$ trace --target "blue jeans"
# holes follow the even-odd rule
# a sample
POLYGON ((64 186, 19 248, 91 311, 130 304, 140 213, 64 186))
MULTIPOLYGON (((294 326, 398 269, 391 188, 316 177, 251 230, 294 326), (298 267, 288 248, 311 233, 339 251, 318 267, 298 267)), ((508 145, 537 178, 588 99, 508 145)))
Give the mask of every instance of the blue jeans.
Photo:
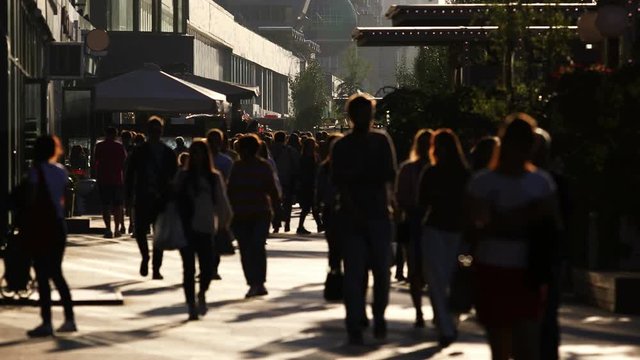
POLYGON ((238 241, 242 265, 246 280, 248 285, 253 286, 263 285, 266 281, 266 275, 267 265, 265 243, 269 233, 270 221, 267 219, 263 220, 234 220, 232 227, 235 236, 238 241))
POLYGON ((373 308, 374 324, 383 323, 385 311, 389 300, 390 276, 390 268, 392 261, 391 241, 392 237, 392 223, 389 219, 369 220, 365 228, 357 229, 346 224, 342 227, 344 231, 343 244, 344 266, 344 299, 346 310, 346 327, 349 332, 357 332, 362 331, 362 325, 365 320, 366 308, 366 289, 368 270, 372 270, 374 281, 374 295, 373 308))

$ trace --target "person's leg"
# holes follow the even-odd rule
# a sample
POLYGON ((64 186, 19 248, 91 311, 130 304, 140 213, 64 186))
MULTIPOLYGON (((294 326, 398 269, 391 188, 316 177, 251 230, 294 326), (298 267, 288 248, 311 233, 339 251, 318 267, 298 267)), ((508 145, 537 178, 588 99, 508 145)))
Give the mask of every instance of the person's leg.
POLYGON ((358 343, 362 342, 362 334, 363 324, 365 320, 363 317, 366 312, 365 293, 365 278, 367 274, 367 261, 368 255, 364 237, 360 234, 355 234, 352 230, 345 234, 343 246, 344 262, 344 300, 346 312, 346 316, 345 323, 351 342, 358 343))
MULTIPOLYGON (((160 269, 162 265, 163 259, 163 250, 158 248, 154 246, 152 252, 152 261, 153 275, 153 279, 159 280, 164 279, 160 272, 160 269)), ((150 226, 154 225, 158 215, 158 209, 151 209, 149 221, 150 226)), ((155 228, 154 233, 155 235, 155 228)))
POLYGON ((291 189, 285 188, 283 191, 283 218, 285 230, 283 231, 287 232, 290 231, 290 227, 292 208, 293 204, 292 193, 291 189))
POLYGON ((325 222, 327 225, 325 235, 328 245, 328 256, 329 268, 333 271, 341 271, 341 252, 339 248, 340 244, 338 237, 339 230, 335 228, 335 224, 332 223, 325 214, 325 222))
MULTIPOLYGON (((62 268, 62 264, 64 252, 64 247, 63 245, 56 249, 55 248, 52 260, 51 277, 58 291, 64 310, 65 322, 73 323, 75 319, 71 294, 69 287, 63 275, 62 268)), ((76 329, 68 329, 72 331, 76 329)), ((75 328, 74 324, 73 328, 75 328)))
POLYGON ((266 282, 267 264, 267 257, 265 243, 268 235, 269 221, 263 220, 255 222, 252 242, 254 249, 255 258, 254 262, 255 266, 254 271, 255 271, 254 280, 256 286, 263 287, 266 282))
POLYGON ((38 287, 40 311, 42 322, 43 325, 51 327, 52 320, 51 311, 51 290, 49 281, 51 276, 52 259, 48 256, 40 256, 34 259, 34 266, 38 287))
MULTIPOLYGON (((203 234, 198 236, 196 248, 199 263, 200 273, 199 296, 205 297, 203 296, 209 288, 214 272, 213 264, 214 256, 211 256, 214 252, 212 243, 208 234, 203 234)), ((219 255, 218 257, 217 256, 219 262, 219 255)))
POLYGON ((135 207, 135 237, 141 256, 140 275, 144 276, 148 276, 149 249, 147 237, 147 230, 150 224, 147 206, 143 198, 138 198, 135 207))
MULTIPOLYGON (((109 186, 105 185, 99 185, 99 190, 101 199, 102 211, 102 218, 106 228, 105 237, 109 238, 113 236, 113 232, 111 230, 111 216, 113 204, 112 199, 112 190, 109 186)), ((116 231, 117 229, 117 223, 116 225, 116 231)))
POLYGON ((552 279, 548 286, 547 298, 541 326, 541 339, 540 337, 541 349, 540 358, 544 359, 555 360, 559 358, 560 330, 558 320, 558 310, 560 303, 560 286, 561 270, 562 266, 558 263, 554 268, 552 279))
POLYGON ((515 324, 513 329, 512 340, 513 358, 516 360, 536 360, 541 359, 540 354, 540 331, 541 327, 539 321, 531 320, 529 321, 522 321, 515 324))
POLYGON ((301 212, 298 225, 297 232, 299 234, 305 234, 309 232, 304 228, 304 223, 306 219, 306 218, 310 211, 310 207, 308 204, 304 203, 305 204, 301 204, 301 212))
POLYGON ((506 327, 488 327, 486 330, 488 340, 492 355, 492 360, 508 360, 511 358, 512 348, 511 344, 512 340, 511 329, 506 327))
POLYGON ((323 232, 325 229, 322 218, 320 210, 317 206, 312 206, 311 209, 314 220, 317 226, 318 232, 323 232))
POLYGON ((404 243, 396 243, 396 249, 394 262, 395 264, 395 279, 399 281, 403 281, 406 279, 404 275, 404 268, 406 255, 405 254, 405 248, 404 243))
POLYGON ((430 227, 425 227, 423 235, 423 254, 425 277, 429 286, 429 295, 433 309, 435 322, 440 336, 440 340, 443 345, 448 345, 452 341, 455 336, 455 327, 450 313, 449 313, 447 289, 448 283, 448 273, 449 261, 445 258, 447 255, 447 244, 445 244, 448 239, 444 236, 443 232, 430 227))
POLYGON ((369 223, 370 258, 370 262, 374 280, 374 297, 373 306, 374 330, 376 337, 381 338, 386 337, 386 329, 385 312, 389 301, 391 256, 392 225, 390 221, 379 220, 374 222, 369 223))
POLYGON ((183 269, 183 288, 185 295, 186 302, 188 306, 189 314, 189 319, 197 319, 197 315, 195 312, 195 262, 194 248, 191 244, 179 250, 182 259, 183 269))
POLYGON ((232 229, 237 239, 240 253, 240 257, 241 263, 247 284, 251 286, 252 266, 252 256, 250 242, 250 231, 253 229, 250 229, 251 223, 247 222, 234 222, 232 229))

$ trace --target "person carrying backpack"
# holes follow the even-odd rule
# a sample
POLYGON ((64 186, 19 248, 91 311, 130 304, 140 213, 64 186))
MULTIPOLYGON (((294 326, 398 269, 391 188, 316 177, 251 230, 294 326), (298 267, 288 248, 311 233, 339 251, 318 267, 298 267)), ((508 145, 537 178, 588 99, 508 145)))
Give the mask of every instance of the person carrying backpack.
POLYGON ((19 233, 27 251, 32 257, 38 285, 39 301, 42 324, 26 333, 30 337, 44 337, 53 335, 51 308, 51 291, 49 280, 53 281, 59 293, 64 309, 65 321, 56 332, 77 332, 74 316, 71 294, 62 272, 62 264, 66 241, 66 229, 64 221, 64 196, 67 184, 68 175, 66 169, 56 161, 63 153, 59 138, 52 136, 42 136, 36 140, 34 148, 34 166, 29 170, 28 183, 30 188, 23 215, 18 222, 19 233))

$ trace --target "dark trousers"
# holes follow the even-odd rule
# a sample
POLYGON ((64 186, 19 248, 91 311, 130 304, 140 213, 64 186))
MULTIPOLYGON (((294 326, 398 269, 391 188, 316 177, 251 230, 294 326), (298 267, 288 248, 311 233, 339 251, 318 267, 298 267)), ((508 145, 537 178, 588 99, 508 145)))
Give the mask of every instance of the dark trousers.
POLYGON ((560 334, 560 329, 558 321, 558 309, 560 305, 561 289, 560 282, 561 284, 562 264, 558 263, 554 266, 552 279, 548 285, 548 294, 546 306, 542 319, 541 330, 541 359, 555 360, 559 358, 560 334))
POLYGON ((341 234, 340 229, 337 223, 332 209, 325 207, 322 214, 324 224, 326 228, 325 235, 328 245, 328 258, 329 266, 331 271, 342 271, 342 261, 343 257, 340 236, 341 234))
MULTIPOLYGON (((149 248, 147 236, 147 232, 151 225, 152 227, 158 215, 158 209, 153 206, 151 201, 146 201, 142 198, 138 198, 135 208, 135 236, 143 261, 148 261, 149 257, 149 248)), ((153 248, 152 267, 154 272, 159 272, 163 259, 163 250, 153 248)))
POLYGON ((238 242, 241 257, 241 261, 246 280, 248 285, 253 286, 263 285, 266 281, 267 262, 265 244, 269 230, 269 220, 237 220, 233 222, 232 228, 238 242))
POLYGON ((293 202, 293 193, 291 189, 287 188, 283 188, 282 207, 281 215, 279 221, 285 223, 285 225, 290 225, 291 219, 292 210, 293 202))
POLYGON ((315 206, 313 206, 309 203, 304 203, 306 204, 301 204, 301 213, 300 215, 298 228, 303 228, 304 226, 304 222, 309 213, 312 213, 314 220, 319 228, 322 226, 322 221, 320 217, 320 213, 318 208, 315 206))
POLYGON ((365 227, 361 229, 354 228, 348 224, 343 225, 344 233, 343 253, 344 257, 344 299, 346 310, 346 327, 349 332, 360 332, 365 319, 366 309, 366 282, 369 267, 372 271, 374 280, 374 294, 373 309, 374 323, 384 322, 384 315, 389 300, 391 253, 392 226, 390 219, 369 220, 365 227))
POLYGON ((65 248, 65 235, 63 233, 50 253, 34 257, 34 267, 36 274, 36 279, 38 284, 39 300, 42 320, 44 324, 51 324, 52 317, 51 312, 52 301, 51 300, 51 289, 49 280, 53 281, 55 286, 59 293, 64 309, 65 320, 74 320, 74 316, 72 300, 68 285, 63 275, 61 267, 65 248))
POLYGON ((206 234, 197 233, 189 235, 188 246, 184 247, 180 252, 183 264, 183 287, 187 304, 191 306, 195 305, 195 258, 197 254, 200 271, 199 288, 199 294, 204 295, 209 288, 213 272, 212 264, 213 260, 213 248, 211 234, 206 234))

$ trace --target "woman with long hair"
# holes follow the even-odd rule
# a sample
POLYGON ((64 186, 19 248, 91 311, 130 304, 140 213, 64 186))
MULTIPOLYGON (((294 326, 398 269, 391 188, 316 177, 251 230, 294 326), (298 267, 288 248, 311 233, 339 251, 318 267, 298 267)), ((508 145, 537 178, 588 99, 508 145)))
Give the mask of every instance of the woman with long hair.
POLYGON ((242 265, 246 280, 250 288, 245 298, 267 295, 269 291, 265 288, 267 264, 265 245, 276 204, 280 202, 280 191, 276 183, 273 167, 265 160, 257 156, 262 141, 254 134, 249 134, 240 138, 237 143, 240 160, 234 163, 228 183, 228 193, 234 213, 232 228, 239 245, 242 265))
POLYGON ((416 196, 421 173, 430 163, 429 152, 433 131, 429 129, 421 129, 415 135, 408 160, 401 164, 396 183, 396 197, 401 220, 398 226, 397 238, 399 246, 398 250, 404 257, 407 263, 411 297, 416 313, 415 328, 424 328, 424 322, 422 308, 422 290, 425 284, 422 272, 421 249, 421 240, 422 228, 421 224, 424 214, 419 206, 416 196))
POLYGON ((450 311, 448 304, 448 290, 456 267, 458 252, 460 248, 462 232, 464 224, 464 207, 463 202, 465 191, 470 174, 459 140, 455 133, 449 129, 439 129, 432 135, 430 150, 430 154, 432 166, 426 168, 420 178, 418 203, 422 210, 428 215, 425 217, 422 238, 422 255, 424 275, 429 287, 429 293, 434 312, 434 318, 439 335, 439 343, 441 347, 446 347, 456 339, 457 333, 454 316, 450 311))
POLYGON ((299 184, 298 199, 301 209, 297 234, 302 235, 307 235, 311 233, 304 227, 304 222, 308 214, 311 212, 317 225, 318 233, 323 231, 321 219, 320 220, 318 209, 314 204, 315 182, 319 159, 318 158, 318 147, 316 141, 312 138, 306 138, 303 143, 302 153, 300 160, 300 167, 299 184))
POLYGON ((531 164, 534 142, 535 120, 527 114, 517 113, 507 117, 507 125, 501 131, 501 149, 492 168, 478 173, 468 185, 471 224, 482 231, 483 235, 477 242, 474 257, 476 272, 476 308, 479 320, 486 329, 493 359, 540 359, 540 321, 543 311, 544 279, 539 278, 536 265, 540 256, 545 257, 545 250, 539 251, 538 244, 550 241, 559 224, 555 182, 548 173, 531 164))
POLYGON ((472 149, 470 153, 470 164, 473 171, 476 172, 487 168, 491 166, 491 162, 495 159, 495 153, 499 150, 500 142, 500 138, 492 136, 488 136, 482 138, 472 149))
POLYGON ((177 185, 177 203, 187 242, 187 246, 179 250, 183 263, 183 286, 189 313, 189 320, 196 320, 207 313, 207 306, 205 294, 209 287, 213 274, 213 239, 218 230, 226 227, 232 218, 230 205, 226 194, 225 181, 219 172, 214 169, 210 152, 207 144, 203 141, 198 140, 193 142, 189 149, 189 160, 182 171, 178 174, 177 185), (195 284, 195 258, 197 254, 200 269, 199 288, 196 307, 195 284))

